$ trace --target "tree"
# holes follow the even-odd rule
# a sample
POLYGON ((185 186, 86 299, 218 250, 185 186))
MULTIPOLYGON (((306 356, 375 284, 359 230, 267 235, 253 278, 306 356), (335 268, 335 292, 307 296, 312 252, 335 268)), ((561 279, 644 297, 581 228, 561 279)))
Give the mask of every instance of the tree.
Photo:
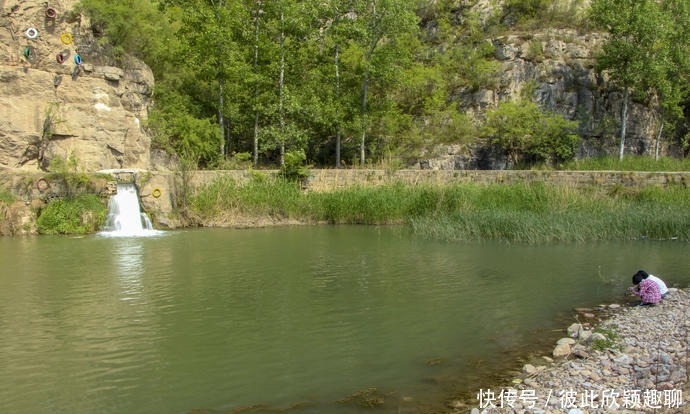
POLYGON ((668 123, 674 125, 683 118, 683 101, 690 97, 690 89, 688 85, 690 81, 690 3, 683 0, 666 0, 661 3, 664 30, 660 34, 666 34, 664 40, 660 37, 656 47, 660 49, 657 55, 657 59, 647 66, 645 74, 645 89, 653 93, 660 115, 659 131, 657 135, 655 147, 655 159, 659 158, 659 147, 664 127, 668 123))
POLYGON ((667 41, 660 4, 654 0, 593 0, 591 7, 591 17, 594 23, 607 30, 609 37, 598 60, 598 69, 608 73, 613 83, 619 85, 623 90, 623 101, 621 115, 621 127, 619 147, 619 159, 623 159, 625 147, 626 129, 630 92, 642 90, 645 74, 650 66, 657 61, 664 48, 663 42, 667 41))
POLYGON ((500 104, 497 108, 488 112, 485 125, 482 132, 483 136, 489 139, 490 143, 497 146, 515 167, 524 161, 544 161, 556 164, 572 159, 575 155, 579 139, 575 133, 577 126, 577 122, 564 120, 561 115, 543 112, 533 102, 506 102, 500 104))
POLYGON ((237 95, 229 92, 228 87, 240 85, 248 70, 238 42, 241 38, 246 14, 242 4, 237 0, 168 0, 163 3, 165 8, 177 7, 181 10, 180 17, 179 35, 185 40, 187 47, 184 51, 197 75, 198 86, 195 91, 200 102, 216 113, 218 129, 221 139, 218 145, 218 157, 223 158, 227 155, 228 141, 228 133, 231 121, 226 115, 238 109, 230 107, 231 103, 228 97, 237 95), (215 84, 215 88, 207 88, 210 82, 215 84), (215 103, 210 101, 208 97, 214 97, 215 103))
POLYGON ((359 37, 351 44, 354 48, 352 56, 358 56, 358 66, 361 79, 360 142, 360 164, 364 164, 366 157, 367 132, 368 124, 368 102, 371 83, 376 82, 388 81, 400 74, 400 68, 406 61, 401 54, 405 51, 403 45, 400 41, 407 35, 416 33, 417 18, 412 9, 414 4, 406 0, 365 0, 357 3, 357 19, 359 30, 359 37))
POLYGON ((278 150, 279 163, 282 167, 285 162, 285 154, 288 146, 303 148, 307 137, 307 131, 300 119, 305 109, 305 102, 309 97, 302 92, 302 85, 309 80, 306 76, 312 64, 309 55, 302 52, 310 46, 308 40, 314 28, 314 10, 309 2, 297 2, 286 0, 277 0, 265 5, 267 41, 264 45, 264 53, 271 58, 265 61, 274 88, 266 93, 265 110, 264 114, 267 125, 261 129, 265 150, 278 150))
POLYGON ((323 11, 325 32, 323 42, 327 51, 326 56, 332 56, 328 52, 332 51, 333 67, 332 112, 331 116, 335 131, 335 167, 340 168, 342 162, 341 155, 343 124, 343 116, 344 112, 343 108, 346 104, 343 98, 341 72, 341 50, 353 33, 354 24, 356 13, 357 0, 341 1, 343 0, 330 0, 324 4, 325 6, 323 11))

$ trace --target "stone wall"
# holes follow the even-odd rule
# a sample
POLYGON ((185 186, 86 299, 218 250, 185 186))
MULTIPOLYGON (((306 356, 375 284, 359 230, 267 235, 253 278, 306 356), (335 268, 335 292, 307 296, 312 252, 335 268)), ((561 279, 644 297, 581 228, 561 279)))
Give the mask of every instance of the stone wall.
POLYGON ((521 170, 504 170, 500 171, 488 170, 401 170, 394 171, 375 170, 313 170, 307 181, 306 188, 313 191, 327 191, 354 185, 378 185, 396 182, 401 182, 407 184, 445 184, 458 183, 497 184, 513 184, 525 182, 537 182, 552 183, 577 187, 590 186, 597 186, 608 187, 619 185, 627 187, 682 185, 686 187, 690 184, 690 172, 630 172, 608 171, 543 171, 521 170))

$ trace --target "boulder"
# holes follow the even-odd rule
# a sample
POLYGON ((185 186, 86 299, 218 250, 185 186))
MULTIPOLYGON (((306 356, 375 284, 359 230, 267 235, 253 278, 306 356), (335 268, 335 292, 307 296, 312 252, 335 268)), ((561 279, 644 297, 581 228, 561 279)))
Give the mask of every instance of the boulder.
POLYGON ((565 357, 571 354, 571 348, 569 344, 565 343, 559 343, 561 344, 557 344, 552 353, 553 357, 565 357))

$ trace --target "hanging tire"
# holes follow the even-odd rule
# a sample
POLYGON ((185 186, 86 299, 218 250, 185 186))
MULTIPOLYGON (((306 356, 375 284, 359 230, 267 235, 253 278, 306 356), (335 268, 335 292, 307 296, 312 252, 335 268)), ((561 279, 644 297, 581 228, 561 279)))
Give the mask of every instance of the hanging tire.
POLYGON ((37 29, 32 27, 33 28, 28 28, 25 33, 26 37, 30 39, 36 39, 38 36, 38 31, 37 29))
POLYGON ((45 10, 45 16, 50 19, 54 19, 56 17, 57 13, 55 9, 51 7, 47 7, 45 10))
POLYGON ((63 44, 68 45, 72 43, 73 39, 71 34, 67 33, 63 33, 60 37, 61 40, 63 44))
POLYGON ((158 188, 154 188, 151 194, 154 198, 158 198, 160 197, 162 193, 160 189, 158 188))
POLYGON ((65 59, 65 57, 62 53, 58 53, 56 56, 56 60, 58 64, 60 64, 64 63, 65 59))
POLYGON ((32 61, 35 56, 35 52, 33 47, 29 46, 26 46, 24 49, 23 54, 27 61, 32 61))
POLYGON ((41 178, 36 181, 36 188, 40 191, 42 192, 47 190, 50 188, 50 184, 45 178, 41 178))
POLYGON ((74 63, 78 66, 82 64, 83 62, 81 56, 78 54, 77 53, 74 57, 74 63))

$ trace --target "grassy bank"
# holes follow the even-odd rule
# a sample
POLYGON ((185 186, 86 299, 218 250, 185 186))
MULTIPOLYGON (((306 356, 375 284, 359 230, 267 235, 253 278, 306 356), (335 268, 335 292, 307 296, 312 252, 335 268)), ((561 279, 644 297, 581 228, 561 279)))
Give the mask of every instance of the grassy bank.
POLYGON ((408 186, 398 184, 375 187, 356 187, 325 193, 303 193, 296 183, 259 177, 249 184, 240 186, 228 177, 218 179, 191 197, 188 212, 199 223, 211 222, 222 223, 227 216, 271 217, 275 220, 293 220, 342 224, 407 224, 418 235, 445 240, 476 240, 495 239, 534 243, 553 241, 609 240, 690 238, 690 190, 681 187, 629 189, 619 187, 606 191, 593 188, 577 189, 547 184, 491 185, 460 184, 443 186, 430 185, 408 186))

